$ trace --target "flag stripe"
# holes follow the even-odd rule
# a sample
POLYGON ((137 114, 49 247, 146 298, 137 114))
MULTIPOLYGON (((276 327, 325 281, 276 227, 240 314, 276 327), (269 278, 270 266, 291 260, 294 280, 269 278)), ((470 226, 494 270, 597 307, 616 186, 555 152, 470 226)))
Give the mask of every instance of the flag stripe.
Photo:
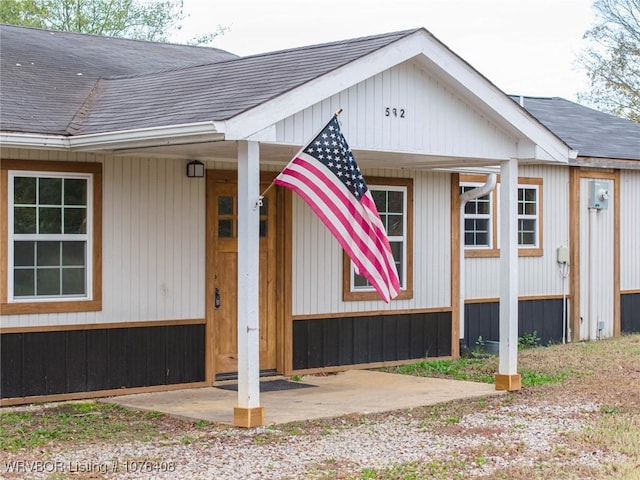
POLYGON ((392 282, 391 278, 398 276, 390 274, 389 269, 395 274, 395 264, 388 243, 381 241, 381 235, 386 239, 383 228, 376 211, 373 219, 366 206, 375 205, 368 191, 364 198, 369 197, 367 202, 360 203, 349 193, 345 194, 343 189, 333 181, 334 176, 321 171, 325 167, 317 162, 305 159, 305 153, 295 158, 276 180, 277 184, 290 187, 305 199, 336 237, 357 266, 359 271, 370 281, 376 290, 390 290, 384 297, 397 294, 399 290, 399 282, 392 282), (376 272, 375 278, 368 278, 367 272, 371 271, 376 272), (384 258, 380 259, 380 253, 384 253, 384 258), (310 195, 308 189, 314 193, 310 195))
MULTIPOLYGON (((377 249, 381 247, 378 242, 380 232, 385 233, 382 224, 378 219, 377 214, 371 219, 371 212, 367 212, 366 216, 361 214, 359 211, 363 205, 355 200, 353 196, 349 194, 345 194, 336 183, 331 181, 331 177, 328 177, 322 172, 318 170, 323 166, 318 166, 303 159, 304 154, 300 157, 296 158, 292 165, 300 166, 302 170, 300 174, 303 181, 305 175, 313 174, 316 181, 327 187, 343 204, 334 206, 339 210, 341 206, 347 209, 348 213, 353 216, 348 220, 356 220, 357 225, 361 227, 363 231, 358 232, 358 237, 376 242, 376 244, 373 248, 377 249), (371 221, 375 219, 377 222, 371 221)), ((327 197, 323 189, 322 191, 324 203, 334 203, 331 197, 327 197)), ((352 224, 352 222, 348 221, 344 223, 349 228, 352 224)))
POLYGON ((336 113, 316 137, 299 152, 276 178, 273 183, 293 190, 308 204, 337 240, 351 259, 359 274, 363 275, 386 302, 398 295, 400 287, 396 266, 386 232, 373 199, 360 170, 340 129, 336 113))
POLYGON ((395 260, 389 244, 385 229, 379 217, 375 203, 369 191, 362 199, 361 204, 374 215, 379 227, 374 229, 381 246, 381 251, 386 254, 386 260, 388 264, 392 265, 391 275, 388 281, 393 283, 397 292, 399 292, 400 287, 397 272, 395 265, 395 260))
POLYGON ((361 236, 354 235, 353 228, 337 206, 326 205, 326 209, 319 208, 319 205, 329 200, 324 192, 316 185, 310 185, 304 182, 297 172, 293 171, 289 173, 295 177, 299 184, 289 184, 295 188, 296 192, 305 197, 307 201, 313 201, 313 208, 316 213, 324 222, 334 235, 338 237, 341 244, 350 253, 354 251, 360 254, 359 257, 365 256, 362 261, 356 261, 360 269, 364 269, 369 270, 373 267, 375 271, 383 275, 383 267, 376 258, 371 255, 373 246, 371 240, 365 242, 361 236), (371 265, 370 258, 374 261, 375 265, 371 265))
POLYGON ((396 281, 399 290, 399 283, 397 279, 397 273, 395 268, 395 261, 387 237, 385 228, 380 219, 375 203, 369 191, 361 201, 361 203, 365 209, 369 211, 371 216, 375 219, 373 224, 377 226, 374 230, 380 243, 382 250, 386 253, 387 261, 394 266, 392 271, 396 273, 393 277, 396 277, 396 281))
MULTIPOLYGON (((354 237, 347 232, 344 223, 345 219, 339 220, 340 214, 330 207, 324 209, 321 207, 322 203, 318 195, 318 190, 316 186, 311 187, 303 181, 299 180, 295 175, 286 185, 301 196, 314 211, 321 220, 328 228, 356 265, 359 271, 363 273, 377 291, 385 292, 387 289, 385 285, 387 275, 382 271, 382 267, 378 264, 377 268, 370 264, 371 255, 354 245, 354 237)), ((388 293, 380 293, 388 301, 388 293)))

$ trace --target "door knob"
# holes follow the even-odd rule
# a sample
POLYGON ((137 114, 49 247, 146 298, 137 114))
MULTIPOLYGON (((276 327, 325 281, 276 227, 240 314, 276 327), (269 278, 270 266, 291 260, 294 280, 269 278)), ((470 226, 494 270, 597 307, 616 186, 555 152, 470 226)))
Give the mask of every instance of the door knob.
POLYGON ((218 288, 215 288, 215 292, 214 303, 215 308, 218 309, 220 306, 220 293, 218 288))

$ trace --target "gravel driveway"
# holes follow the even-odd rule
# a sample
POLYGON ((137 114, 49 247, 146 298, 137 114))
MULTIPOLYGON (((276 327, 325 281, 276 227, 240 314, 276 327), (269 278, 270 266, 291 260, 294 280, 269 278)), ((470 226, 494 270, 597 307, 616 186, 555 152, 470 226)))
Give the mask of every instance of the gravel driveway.
POLYGON ((43 461, 42 468, 13 474, 5 471, 5 478, 38 478, 187 479, 283 479, 344 478, 350 474, 356 475, 367 469, 381 469, 418 462, 445 476, 433 478, 491 477, 496 470, 516 466, 532 466, 562 448, 568 451, 564 460, 566 465, 582 469, 610 462, 614 459, 600 451, 571 454, 569 435, 583 430, 589 426, 590 416, 598 412, 599 406, 593 403, 581 403, 562 405, 541 404, 529 405, 503 398, 495 398, 473 402, 495 401, 495 408, 479 413, 435 412, 428 408, 365 416, 350 416, 306 426, 283 426, 283 430, 273 427, 246 430, 219 428, 196 435, 172 435, 169 431, 161 440, 120 444, 93 444, 70 449, 50 450, 45 461, 37 455, 11 454, 4 461, 43 461), (454 471, 458 477, 446 476, 454 471))

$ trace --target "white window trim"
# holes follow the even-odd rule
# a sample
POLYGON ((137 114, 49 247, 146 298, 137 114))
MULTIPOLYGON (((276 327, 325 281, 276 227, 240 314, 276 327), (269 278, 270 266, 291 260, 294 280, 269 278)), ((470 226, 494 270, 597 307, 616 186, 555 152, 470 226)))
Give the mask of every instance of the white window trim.
POLYGON ((8 175, 8 201, 7 205, 8 223, 8 242, 7 281, 7 303, 38 303, 86 300, 93 300, 93 187, 94 175, 90 173, 58 172, 23 170, 9 170, 8 175), (87 179, 86 231, 83 235, 47 234, 14 234, 14 177, 29 177, 75 179, 87 179), (14 243, 21 240, 45 241, 49 240, 58 241, 86 241, 85 266, 85 295, 73 295, 14 297, 14 243))
MULTIPOLYGON (((463 211, 464 220, 468 219, 488 219, 488 245, 464 245, 465 250, 490 250, 494 248, 494 240, 493 229, 494 220, 493 216, 494 202, 494 196, 492 191, 487 195, 489 198, 489 214, 467 214, 463 211)), ((485 184, 478 182, 460 182, 459 189, 466 187, 470 187, 477 188, 485 184)), ((466 236, 466 229, 462 232, 463 238, 466 236)))
MULTIPOLYGON (((402 236, 388 236, 389 242, 393 242, 402 241, 402 278, 400 278, 400 291, 406 291, 407 287, 407 235, 408 219, 407 215, 408 201, 408 188, 405 186, 377 184, 368 186, 369 191, 399 191, 403 193, 403 229, 402 236)), ((352 261, 350 263, 350 291, 354 293, 371 292, 375 292, 374 286, 355 286, 355 267, 352 261)))
MULTIPOLYGON (((491 243, 489 247, 481 246, 464 246, 465 251, 480 250, 500 250, 500 226, 499 217, 500 213, 499 209, 494 209, 493 201, 496 205, 500 205, 500 190, 501 186, 498 181, 495 189, 490 194, 491 207, 490 222, 490 233, 491 243), (492 223, 495 221, 496 239, 493 238, 494 230, 492 223), (496 217, 494 220, 494 212, 496 217)), ((536 192, 536 215, 517 215, 517 219, 535 219, 535 244, 518 244, 518 248, 523 250, 532 249, 539 249, 541 244, 541 237, 540 233, 541 229, 541 209, 540 186, 536 183, 519 183, 517 189, 534 189, 536 192)), ((459 188, 465 186, 480 186, 484 183, 476 182, 459 182, 459 188)), ((474 218, 473 216, 469 216, 465 215, 465 218, 474 218)), ((460 235, 466 235, 464 230, 460 235)), ((519 231, 518 233, 518 241, 519 243, 519 231)))
MULTIPOLYGON (((518 214, 517 216, 518 220, 535 220, 535 227, 534 244, 519 244, 520 236, 520 230, 518 227, 518 248, 539 248, 540 242, 540 190, 538 185, 534 184, 518 184, 518 190, 523 189, 535 190, 536 194, 535 204, 536 210, 536 215, 524 214, 518 214)), ((518 191, 518 206, 520 203, 520 197, 518 191)))

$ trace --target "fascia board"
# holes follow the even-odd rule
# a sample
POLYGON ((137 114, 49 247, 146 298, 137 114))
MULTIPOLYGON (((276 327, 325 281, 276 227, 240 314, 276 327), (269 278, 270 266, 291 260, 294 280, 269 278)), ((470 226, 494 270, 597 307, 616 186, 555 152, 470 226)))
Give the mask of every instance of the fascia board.
POLYGON ((69 138, 70 148, 75 151, 113 150, 127 148, 135 148, 203 142, 224 140, 224 133, 219 131, 220 125, 208 121, 199 123, 139 129, 74 136, 69 138))
POLYGON ((38 149, 57 149, 77 151, 97 151, 147 147, 215 141, 224 140, 224 123, 214 122, 200 122, 200 123, 177 125, 165 127, 158 127, 73 136, 59 136, 17 133, 0 133, 0 145, 7 147, 38 149))
POLYGON ((0 134, 0 145, 4 147, 40 149, 61 149, 65 150, 69 149, 69 137, 64 136, 46 135, 23 133, 12 133, 4 132, 0 134))
POLYGON ((227 120, 226 135, 227 140, 242 140, 267 127, 302 110, 387 69, 412 58, 420 53, 425 33, 417 32, 407 37, 397 41, 296 88, 235 117, 227 120))

